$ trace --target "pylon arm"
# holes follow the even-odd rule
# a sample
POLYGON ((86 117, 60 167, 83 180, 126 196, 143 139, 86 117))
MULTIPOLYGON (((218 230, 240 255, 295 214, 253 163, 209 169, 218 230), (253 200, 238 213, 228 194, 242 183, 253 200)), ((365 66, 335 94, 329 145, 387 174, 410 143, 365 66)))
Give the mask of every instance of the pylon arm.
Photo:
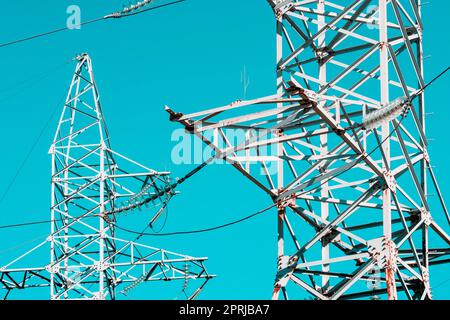
MULTIPOLYGON (((103 266, 94 261, 71 267, 66 270, 63 266, 67 256, 61 256, 58 263, 54 263, 43 267, 27 267, 21 268, 20 266, 37 254, 43 248, 42 244, 36 247, 4 267, 0 269, 0 277, 1 289, 6 299, 12 291, 54 286, 59 289, 54 299, 60 299, 70 291, 74 291, 83 299, 92 299, 89 293, 89 286, 97 281, 96 273, 102 270, 111 281, 111 288, 124 295, 128 294, 131 290, 145 282, 178 280, 182 282, 191 280, 190 290, 197 296, 200 288, 204 287, 205 283, 215 275, 209 275, 203 264, 208 258, 197 258, 183 255, 133 242, 115 238, 118 248, 116 252, 103 261, 103 266), (53 285, 50 276, 55 275, 53 285)), ((46 242, 48 247, 51 242, 46 242)))

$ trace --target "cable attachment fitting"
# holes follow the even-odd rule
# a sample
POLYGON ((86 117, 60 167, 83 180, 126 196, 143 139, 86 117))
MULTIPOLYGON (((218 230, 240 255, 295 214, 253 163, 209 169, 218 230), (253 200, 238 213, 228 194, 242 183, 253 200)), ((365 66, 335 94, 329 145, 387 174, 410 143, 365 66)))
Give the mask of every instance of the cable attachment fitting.
POLYGON ((275 4, 274 9, 275 14, 277 19, 279 19, 287 12, 291 10, 294 6, 294 3, 293 5, 292 0, 281 0, 277 3, 275 4))
POLYGON ((296 195, 295 193, 291 195, 284 198, 283 197, 279 197, 282 195, 283 191, 284 190, 280 189, 278 194, 280 195, 276 201, 276 205, 279 210, 284 209, 288 207, 295 207, 296 203, 296 195))
POLYGON ((72 59, 80 62, 83 61, 87 56, 88 58, 88 53, 81 53, 77 55, 72 59))
POLYGON ((165 106, 165 111, 169 113, 169 120, 172 122, 178 121, 183 117, 183 113, 177 112, 174 111, 167 106, 165 106))
POLYGON ((111 18, 116 19, 121 18, 125 16, 130 15, 135 13, 142 8, 150 4, 154 0, 142 0, 144 1, 139 1, 132 5, 123 8, 122 11, 115 12, 111 14, 104 16, 104 19, 109 19, 111 18))
POLYGON ((405 117, 411 106, 411 102, 409 98, 405 97, 400 97, 395 100, 387 105, 379 109, 369 113, 363 118, 362 128, 365 130, 372 130, 377 128, 384 124, 392 121, 399 116, 405 117))

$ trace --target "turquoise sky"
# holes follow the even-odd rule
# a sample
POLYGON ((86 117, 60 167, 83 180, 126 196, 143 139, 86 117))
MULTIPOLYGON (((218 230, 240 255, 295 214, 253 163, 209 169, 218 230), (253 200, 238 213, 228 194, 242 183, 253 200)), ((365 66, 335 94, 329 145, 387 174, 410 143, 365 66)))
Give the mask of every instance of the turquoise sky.
MULTIPOLYGON (((0 159, 1 168, 0 193, 0 225, 48 219, 50 198, 50 158, 47 154, 57 122, 57 116, 62 107, 61 98, 66 92, 75 65, 70 61, 77 53, 88 52, 92 58, 97 82, 114 149, 157 170, 168 170, 180 177, 192 167, 173 165, 170 158, 172 149, 171 134, 178 126, 170 122, 162 107, 167 104, 178 110, 188 112, 226 104, 243 96, 241 74, 245 68, 250 80, 246 98, 265 96, 275 92, 275 34, 273 14, 265 0, 220 1, 216 0, 189 0, 184 3, 122 20, 103 22, 0 49, 2 72, 0 79, 0 143, 3 155, 0 159)), ((233 227, 212 233, 166 238, 146 238, 149 244, 182 253, 209 257, 208 270, 219 276, 208 285, 200 298, 207 299, 268 299, 271 294, 276 263, 276 219, 274 211, 233 227)), ((212 226, 238 219, 270 204, 269 199, 230 166, 210 166, 183 186, 171 205, 166 231, 187 230, 212 226)), ((123 1, 75 0, 42 1, 10 1, 3 4, 0 16, 0 43, 64 26, 67 18, 66 9, 71 4, 80 5, 83 22, 119 9, 123 1)), ((431 87, 427 93, 427 111, 435 113, 428 118, 428 132, 431 139, 430 152, 444 194, 450 194, 448 162, 448 122, 450 111, 447 104, 450 81, 448 76, 431 87)), ((447 57, 450 50, 450 37, 447 30, 450 11, 450 1, 434 0, 423 6, 425 33, 426 76, 428 80, 449 64, 447 57)), ((47 225, 0 231, 0 266, 39 241, 16 247, 49 232, 47 225)), ((432 276, 434 298, 449 298, 450 283, 447 272, 441 267, 432 276)), ((145 286, 132 293, 131 298, 146 298, 153 287, 145 286)))

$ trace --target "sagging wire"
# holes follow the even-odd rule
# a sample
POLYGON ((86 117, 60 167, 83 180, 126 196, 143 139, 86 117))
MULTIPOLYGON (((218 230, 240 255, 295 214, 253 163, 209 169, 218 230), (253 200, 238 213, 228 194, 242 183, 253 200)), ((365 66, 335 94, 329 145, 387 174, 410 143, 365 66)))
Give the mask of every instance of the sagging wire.
POLYGON ((44 238, 48 237, 48 233, 41 235, 32 239, 19 244, 14 246, 0 251, 0 255, 2 255, 9 252, 14 251, 25 246, 34 242, 38 240, 44 239, 44 238))
MULTIPOLYGON (((59 99, 57 104, 55 104, 51 113, 43 127, 41 129, 36 138, 29 149, 26 155, 20 164, 11 180, 3 192, 0 197, 0 204, 2 204, 5 199, 8 195, 12 188, 15 184, 17 180, 25 166, 28 162, 43 136, 49 127, 52 120, 56 114, 59 107, 63 101, 65 96, 63 93, 59 99)), ((63 64, 65 65, 68 63, 66 62, 63 64)), ((2 102, 6 100, 2 100, 2 102)))
POLYGON ((240 223, 255 217, 264 213, 273 208, 279 204, 278 202, 271 205, 252 214, 240 219, 224 224, 208 228, 186 231, 179 231, 167 233, 152 233, 140 232, 124 228, 116 224, 115 223, 114 227, 125 232, 139 235, 139 237, 146 236, 163 236, 184 235, 202 233, 210 232, 229 227, 236 224, 240 223))
POLYGON ((150 228, 156 233, 161 233, 165 227, 168 219, 169 211, 168 205, 172 195, 168 194, 166 196, 166 200, 164 201, 162 206, 158 211, 153 217, 149 223, 150 228), (163 223, 160 229, 157 231, 154 230, 154 225, 155 221, 164 213, 165 213, 165 218, 163 223))

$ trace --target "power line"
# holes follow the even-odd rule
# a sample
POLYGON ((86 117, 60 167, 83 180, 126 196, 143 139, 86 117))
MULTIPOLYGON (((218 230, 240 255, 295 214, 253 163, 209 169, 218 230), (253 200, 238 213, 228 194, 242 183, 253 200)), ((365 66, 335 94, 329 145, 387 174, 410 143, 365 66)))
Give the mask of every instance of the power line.
POLYGON ((9 252, 14 251, 25 246, 34 242, 41 239, 48 237, 48 234, 44 234, 24 242, 14 246, 0 251, 0 255, 2 255, 9 252))
MULTIPOLYGON (((51 223, 56 222, 63 222, 70 223, 74 221, 76 221, 80 219, 80 217, 75 217, 77 218, 70 218, 72 219, 65 218, 50 220, 44 220, 27 222, 0 226, 0 229, 5 229, 16 228, 35 225, 51 223)), ((98 216, 91 216, 89 217, 84 217, 87 218, 98 218, 98 216)))
POLYGON ((446 283, 450 281, 450 278, 447 279, 441 282, 437 285, 432 288, 435 289, 436 289, 440 287, 446 283))
POLYGON ((0 226, 0 229, 7 229, 20 227, 36 225, 49 223, 58 221, 62 221, 62 219, 58 219, 60 220, 45 220, 30 222, 20 223, 16 224, 4 225, 0 226))
MULTIPOLYGON (((116 19, 128 17, 137 15, 146 12, 169 6, 177 4, 187 0, 179 0, 168 3, 159 5, 145 9, 134 11, 130 10, 130 6, 121 11, 94 19, 74 25, 73 28, 75 28, 102 21, 112 19, 116 19)), ((59 28, 49 31, 37 34, 27 37, 0 44, 0 48, 1 48, 32 40, 43 37, 69 30, 73 29, 67 26, 65 27, 59 28)), ((136 9, 133 10, 139 9, 144 6, 154 1, 144 1, 144 3, 140 5, 136 5, 136 9)))
MULTIPOLYGON (((112 223, 113 226, 120 230, 130 233, 137 234, 139 237, 144 236, 165 236, 178 235, 189 234, 202 233, 209 232, 228 227, 245 221, 262 214, 266 212, 272 208, 276 206, 276 203, 269 206, 252 214, 237 220, 224 224, 204 229, 193 230, 187 231, 179 231, 167 233, 145 233, 145 231, 149 226, 144 229, 144 232, 140 232, 124 228, 112 223)), ((68 219, 56 219, 54 220, 46 220, 38 221, 7 225, 0 226, 0 229, 4 229, 15 228, 34 225, 56 222, 61 221, 65 221, 68 219)), ((76 220, 77 218, 68 220, 76 220)))
MULTIPOLYGON (((68 26, 65 27, 56 29, 46 32, 38 34, 24 38, 0 44, 0 48, 13 45, 24 42, 32 40, 38 38, 58 33, 63 31, 70 30, 68 26)), ((104 20, 103 16, 102 18, 98 18, 90 21, 83 22, 77 25, 75 25, 75 27, 79 27, 93 23, 103 20, 104 20)))
POLYGON ((414 98, 422 93, 431 85, 437 80, 444 75, 450 70, 450 66, 449 66, 440 73, 436 76, 424 86, 414 98))
POLYGON ((209 232, 225 228, 245 221, 262 214, 266 212, 272 208, 276 206, 276 203, 269 206, 252 214, 238 220, 233 221, 228 223, 212 227, 204 229, 193 230, 187 231, 181 231, 166 233, 150 233, 140 232, 128 229, 115 225, 116 228, 129 233, 137 234, 141 236, 167 236, 180 235, 193 234, 209 232))
POLYGON ((23 90, 27 90, 33 87, 37 84, 40 84, 50 76, 62 68, 66 66, 74 60, 70 59, 65 61, 58 65, 49 69, 44 72, 41 72, 37 74, 31 74, 24 79, 12 84, 12 85, 4 87, 0 89, 0 93, 2 96, 5 95, 5 97, 1 98, 0 101, 1 102, 7 101, 18 94, 22 93, 23 90), (13 92, 13 94, 6 95, 7 92, 13 92))
MULTIPOLYGON (((8 194, 34 151, 48 127, 64 97, 63 94, 54 107, 51 114, 39 133, 35 141, 34 141, 24 159, 20 164, 11 180, 0 197, 0 204, 2 203, 8 194)), ((16 85, 22 87, 21 91, 27 89, 46 78, 54 72, 58 71, 62 67, 66 66, 72 60, 69 60, 57 66, 53 69, 49 71, 42 74, 34 79, 28 79, 16 85)), ((4 99, 0 99, 0 102, 4 102, 14 95, 11 95, 4 99)), ((11 90, 15 88, 14 86, 5 90, 11 90)))
POLYGON ((59 101, 55 106, 51 114, 39 133, 36 139, 33 143, 29 150, 24 159, 19 166, 10 182, 7 186, 3 193, 0 197, 0 205, 4 200, 8 194, 15 183, 20 174, 30 158, 35 149, 39 143, 42 137, 46 131, 50 124, 57 111, 59 106, 63 100, 64 96, 62 96, 59 101))

